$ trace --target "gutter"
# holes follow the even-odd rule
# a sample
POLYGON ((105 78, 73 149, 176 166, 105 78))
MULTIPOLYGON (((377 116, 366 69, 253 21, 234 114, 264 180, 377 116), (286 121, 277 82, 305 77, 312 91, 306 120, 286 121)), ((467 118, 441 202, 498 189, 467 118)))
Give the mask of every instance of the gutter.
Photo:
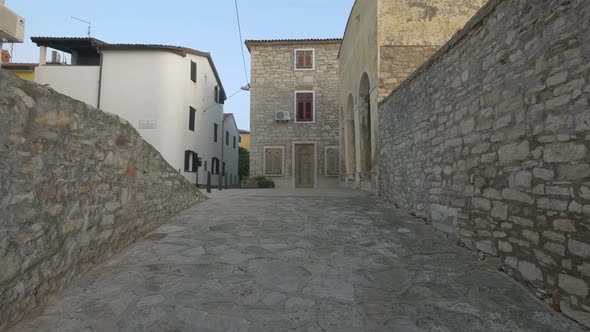
POLYGON ((103 68, 103 54, 100 49, 101 48, 97 47, 97 51, 100 55, 100 62, 99 75, 98 88, 98 92, 97 109, 100 109, 101 99, 102 78, 103 68))

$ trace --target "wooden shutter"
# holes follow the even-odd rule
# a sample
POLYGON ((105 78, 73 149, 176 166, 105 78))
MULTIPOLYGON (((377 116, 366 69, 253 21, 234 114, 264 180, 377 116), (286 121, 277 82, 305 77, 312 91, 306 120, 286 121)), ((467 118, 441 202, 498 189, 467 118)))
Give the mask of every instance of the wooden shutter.
POLYGON ((266 175, 282 175, 282 163, 283 155, 282 157, 283 150, 278 148, 270 148, 266 149, 265 158, 265 171, 266 175))
POLYGON ((227 147, 228 145, 229 147, 229 133, 230 132, 226 131, 225 139, 227 147))
POLYGON ((195 129, 195 123, 196 109, 192 108, 194 107, 189 107, 189 130, 194 131, 195 129))
POLYGON ((305 51, 305 68, 313 68, 313 52, 311 51, 305 51))
POLYGON ((191 151, 189 150, 185 150, 184 163, 184 170, 185 172, 189 172, 190 168, 190 163, 191 151))
POLYGON ((236 136, 233 136, 233 147, 235 150, 236 146, 236 136))
POLYGON ((313 122, 313 93, 297 93, 296 100, 297 98, 297 121, 304 122, 313 122))
POLYGON ((217 133, 218 129, 218 125, 216 124, 214 124, 214 142, 217 142, 218 132, 217 133))
POLYGON ((199 161, 198 154, 194 152, 192 152, 192 172, 197 172, 198 170, 199 165, 199 161))
POLYGON ((304 68, 305 66, 305 59, 304 52, 302 51, 298 51, 296 52, 297 62, 297 68, 304 68))

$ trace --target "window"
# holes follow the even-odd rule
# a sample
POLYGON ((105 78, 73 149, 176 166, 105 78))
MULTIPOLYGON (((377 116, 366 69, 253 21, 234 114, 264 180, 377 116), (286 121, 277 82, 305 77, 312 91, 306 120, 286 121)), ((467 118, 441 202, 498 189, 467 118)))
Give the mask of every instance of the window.
POLYGON ((184 169, 185 172, 196 172, 198 171, 198 167, 201 166, 201 162, 198 157, 198 154, 194 152, 189 150, 185 150, 184 169))
POLYGON ((190 70, 191 80, 196 83, 197 79, 197 64, 195 62, 191 61, 191 68, 190 70))
POLYGON ((207 171, 207 161, 204 161, 203 164, 203 168, 206 173, 207 171))
POLYGON ((229 146, 229 133, 230 132, 226 131, 225 140, 227 146, 229 146))
POLYGON ((216 103, 220 104, 221 102, 221 91, 219 86, 215 86, 214 93, 214 99, 216 103))
POLYGON ((242 137, 240 134, 239 138, 239 142, 241 145, 242 141, 242 137))
POLYGON ((314 50, 312 49, 304 49, 300 50, 295 50, 295 69, 300 70, 313 70, 314 68, 314 50))
POLYGON ((225 176, 226 176, 226 167, 225 167, 226 165, 224 161, 222 164, 222 175, 225 176))
POLYGON ((196 109, 192 107, 189 107, 189 130, 191 131, 195 131, 195 123, 196 109))
POLYGON ((311 92, 296 92, 295 95, 296 119, 295 122, 314 122, 314 115, 315 111, 314 106, 314 93, 310 91, 311 92))
POLYGON ((264 175, 271 176, 283 176, 283 152, 284 151, 283 147, 266 147, 264 153, 264 175))
POLYGON ((233 136, 233 147, 235 150, 236 146, 236 136, 233 136))
POLYGON ((214 174, 219 174, 219 159, 215 157, 213 157, 211 161, 211 173, 214 174))
POLYGON ((214 142, 217 142, 218 138, 218 124, 214 124, 214 142))
POLYGON ((325 169, 326 176, 338 176, 339 174, 339 148, 337 147, 326 147, 325 166, 326 171, 325 169))

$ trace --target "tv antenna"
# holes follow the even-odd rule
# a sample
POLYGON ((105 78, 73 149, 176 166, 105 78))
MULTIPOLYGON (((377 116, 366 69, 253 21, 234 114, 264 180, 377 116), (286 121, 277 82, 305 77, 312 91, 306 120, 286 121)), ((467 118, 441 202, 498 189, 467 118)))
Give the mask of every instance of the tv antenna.
POLYGON ((88 37, 91 37, 91 22, 84 20, 81 19, 76 17, 71 16, 72 19, 88 24, 88 33, 87 31, 88 37))

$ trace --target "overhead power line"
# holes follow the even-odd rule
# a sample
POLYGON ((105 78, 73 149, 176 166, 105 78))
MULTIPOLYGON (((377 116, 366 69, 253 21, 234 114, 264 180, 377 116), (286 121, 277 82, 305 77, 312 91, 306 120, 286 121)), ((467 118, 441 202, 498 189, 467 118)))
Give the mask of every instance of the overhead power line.
POLYGON ((249 84, 249 80, 247 70, 244 48, 244 42, 243 40, 241 26, 239 12, 237 0, 234 0, 238 27, 240 42, 241 49, 243 62, 244 72, 246 80, 246 84, 249 84))

